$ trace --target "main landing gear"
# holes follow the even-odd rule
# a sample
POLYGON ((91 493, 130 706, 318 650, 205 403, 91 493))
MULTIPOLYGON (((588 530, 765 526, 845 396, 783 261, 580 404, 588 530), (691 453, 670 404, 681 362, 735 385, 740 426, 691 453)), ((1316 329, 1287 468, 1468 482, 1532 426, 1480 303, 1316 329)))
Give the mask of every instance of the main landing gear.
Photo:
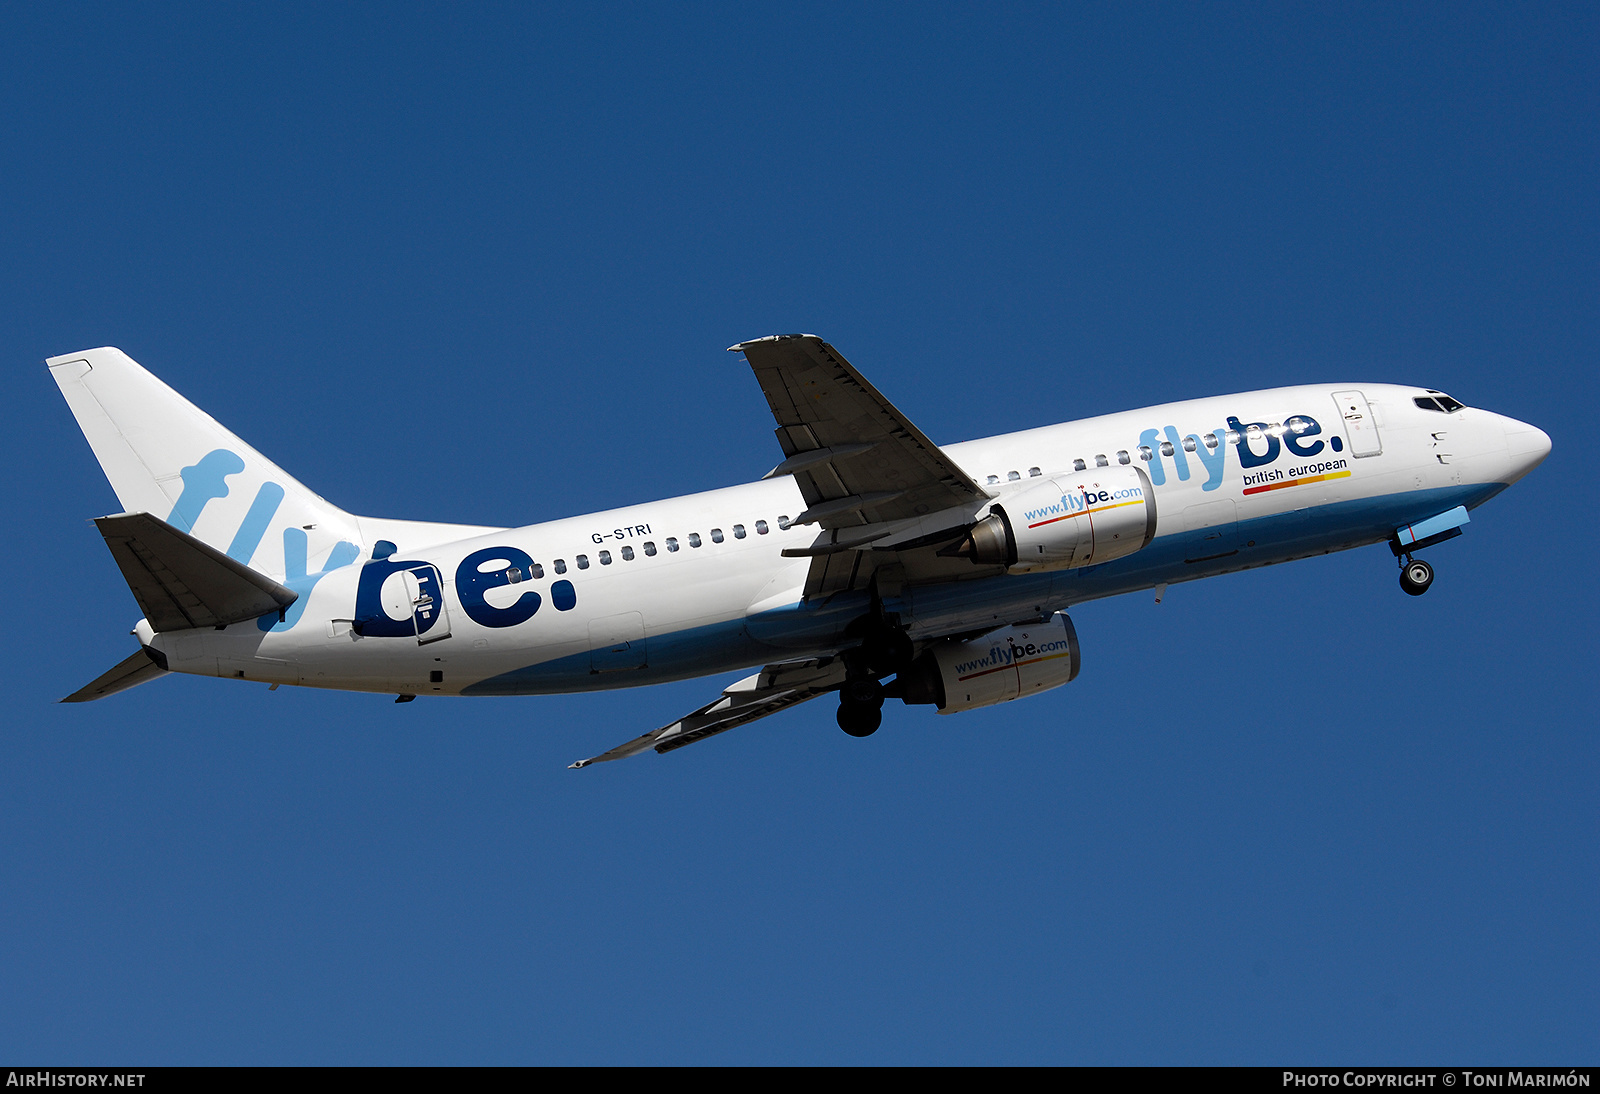
POLYGON ((893 684, 887 689, 880 681, 881 677, 899 673, 909 666, 915 655, 915 646, 902 628, 886 623, 880 623, 867 630, 860 647, 844 654, 850 674, 840 690, 840 703, 836 717, 837 723, 844 732, 854 737, 867 737, 881 726, 884 701, 899 684, 893 684))
POLYGON ((1426 592, 1434 580, 1433 568, 1427 562, 1407 555, 1401 565, 1399 581, 1402 590, 1411 596, 1419 596, 1426 592))
POLYGON ((836 717, 839 727, 846 733, 855 737, 866 737, 874 733, 881 725, 883 704, 885 699, 883 686, 874 678, 859 678, 847 681, 840 691, 840 703, 836 717))

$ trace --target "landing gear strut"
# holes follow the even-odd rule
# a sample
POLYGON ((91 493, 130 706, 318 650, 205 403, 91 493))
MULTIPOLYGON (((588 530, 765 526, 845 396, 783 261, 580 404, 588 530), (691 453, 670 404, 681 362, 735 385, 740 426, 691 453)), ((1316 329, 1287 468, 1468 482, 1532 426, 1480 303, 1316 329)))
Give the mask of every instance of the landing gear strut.
POLYGON ((840 704, 835 718, 843 732, 856 737, 867 737, 881 726, 886 689, 880 682, 881 677, 902 673, 909 667, 916 654, 915 645, 900 624, 898 615, 885 612, 879 584, 882 572, 873 574, 871 612, 852 625, 851 631, 860 645, 843 653, 848 678, 840 689, 840 704))
POLYGON ((1411 596, 1419 596, 1426 592, 1433 582, 1434 576, 1432 567, 1426 561, 1407 556, 1401 567, 1399 580, 1402 590, 1411 596))

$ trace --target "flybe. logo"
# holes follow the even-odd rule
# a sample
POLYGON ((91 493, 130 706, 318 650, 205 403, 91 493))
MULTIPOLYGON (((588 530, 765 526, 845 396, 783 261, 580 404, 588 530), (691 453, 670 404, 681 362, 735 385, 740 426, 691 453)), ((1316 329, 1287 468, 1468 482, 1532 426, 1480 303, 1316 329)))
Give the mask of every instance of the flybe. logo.
MULTIPOLYGON (((373 636, 420 636, 433 628, 443 615, 435 606, 443 602, 439 568, 424 560, 398 560, 396 544, 380 539, 360 571, 354 616, 362 634, 373 636), (384 611, 382 589, 389 577, 408 570, 417 583, 413 617, 397 620, 384 611)), ((502 586, 518 584, 533 577, 536 565, 527 553, 510 546, 496 546, 470 553, 459 563, 455 576, 457 599, 470 619, 485 627, 507 628, 529 620, 544 603, 539 593, 529 590, 502 607, 489 602, 489 594, 502 586)), ((339 539, 316 572, 309 571, 309 540, 305 530, 291 525, 282 529, 284 584, 300 596, 285 612, 264 614, 257 622, 261 631, 282 631, 293 627, 304 611, 314 587, 325 575, 359 561, 361 550, 355 543, 339 539)), ((183 487, 166 520, 171 525, 191 535, 207 505, 230 494, 228 478, 245 470, 245 460, 230 450, 216 449, 180 471, 183 487)), ((263 481, 226 550, 226 555, 247 566, 274 522, 287 491, 278 483, 263 481)), ((557 611, 570 611, 577 601, 571 581, 554 581, 547 594, 557 611)))
POLYGON ((1143 430, 1138 441, 1153 485, 1162 486, 1168 481, 1168 460, 1178 481, 1187 481, 1196 473, 1205 475, 1202 490, 1213 491, 1222 486, 1229 448, 1233 448, 1244 479, 1245 495, 1263 490, 1349 476, 1346 460, 1335 456, 1343 450, 1343 439, 1335 434, 1321 441, 1322 425, 1309 415, 1297 414, 1280 423, 1243 423, 1236 415, 1227 416, 1225 427, 1202 435, 1181 435, 1174 426, 1143 430), (1310 460, 1327 450, 1336 455, 1319 462, 1282 468, 1272 467, 1286 454, 1293 460, 1310 460), (1198 467, 1191 466, 1191 455, 1198 467))

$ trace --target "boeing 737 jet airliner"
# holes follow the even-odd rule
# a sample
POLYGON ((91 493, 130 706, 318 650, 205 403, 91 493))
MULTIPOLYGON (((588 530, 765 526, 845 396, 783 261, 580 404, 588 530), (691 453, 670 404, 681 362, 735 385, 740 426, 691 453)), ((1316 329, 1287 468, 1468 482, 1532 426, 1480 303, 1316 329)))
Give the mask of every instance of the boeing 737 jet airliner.
POLYGON ((627 687, 758 667, 698 710, 575 766, 685 746, 829 692, 838 694, 837 724, 856 737, 875 732, 887 697, 950 714, 1036 694, 1073 681, 1081 658, 1069 607, 1088 600, 1387 541, 1399 563, 1402 589, 1421 595, 1434 574, 1416 552, 1459 535, 1473 510, 1539 465, 1552 445, 1542 430, 1424 388, 1364 383, 1297 386, 1174 403, 942 447, 935 445, 829 344, 812 335, 783 335, 738 344, 771 406, 783 460, 757 483, 538 524, 496 529, 355 516, 323 500, 118 350, 109 347, 52 358, 47 364, 125 511, 95 521, 145 617, 133 628, 141 649, 65 701, 94 700, 170 672, 418 697, 538 694, 627 687))

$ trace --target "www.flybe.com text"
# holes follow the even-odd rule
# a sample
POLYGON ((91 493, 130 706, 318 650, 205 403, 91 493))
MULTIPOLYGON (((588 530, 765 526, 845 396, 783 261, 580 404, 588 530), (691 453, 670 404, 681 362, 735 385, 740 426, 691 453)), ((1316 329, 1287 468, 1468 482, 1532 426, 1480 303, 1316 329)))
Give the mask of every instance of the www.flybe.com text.
POLYGON ((1038 509, 1025 511, 1025 519, 1031 524, 1040 520, 1054 516, 1074 515, 1088 511, 1094 506, 1129 499, 1144 499, 1144 491, 1138 487, 1092 491, 1081 489, 1073 494, 1063 494, 1060 503, 1038 509))
POLYGON ((958 678, 998 668, 1013 666, 1029 658, 1070 652, 1070 644, 1065 638, 1037 643, 1008 643, 1004 645, 997 644, 991 647, 986 657, 956 664, 958 678))

